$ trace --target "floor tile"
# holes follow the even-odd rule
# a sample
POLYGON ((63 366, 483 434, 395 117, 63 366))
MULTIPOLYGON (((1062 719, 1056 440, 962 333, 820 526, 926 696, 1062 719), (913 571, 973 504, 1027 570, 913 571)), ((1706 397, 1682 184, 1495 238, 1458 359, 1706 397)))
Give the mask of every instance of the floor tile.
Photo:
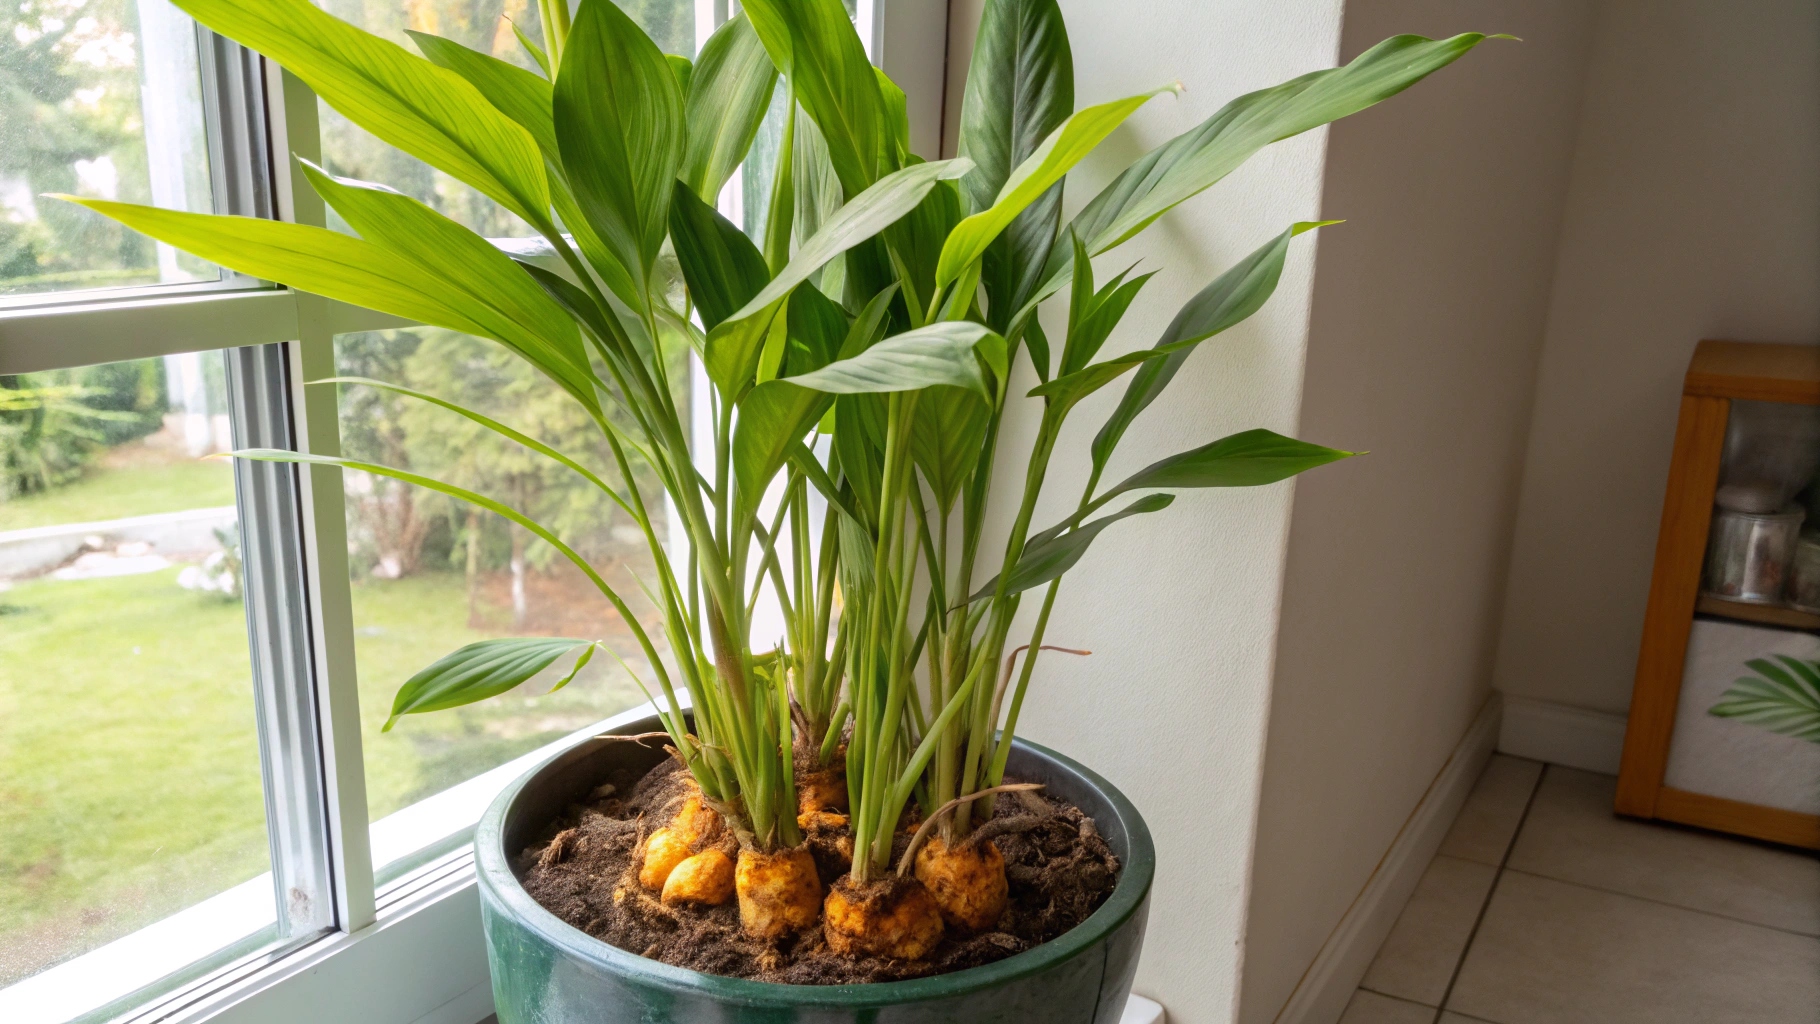
POLYGON ((1807 1024, 1820 1004, 1820 940, 1635 898, 1508 871, 1500 879, 1446 1008, 1502 1024, 1807 1024))
POLYGON ((1434 1024, 1435 1008, 1360 989, 1356 991, 1337 1024, 1434 1024))
POLYGON ((1477 781, 1439 850, 1441 854, 1495 866, 1502 864, 1506 852, 1516 833, 1543 766, 1538 762, 1495 753, 1477 781))
POLYGON ((1510 856, 1509 867, 1524 872, 1619 892, 1810 935, 1820 935, 1820 858, 1678 827, 1618 818, 1611 811, 1615 777, 1551 766, 1544 778, 1510 856))
POLYGON ((1446 1011, 1441 1014, 1438 1024, 1497 1024, 1478 1018, 1470 1017, 1453 1011, 1446 1011))
POLYGON ((1373 992, 1438 1007, 1497 872, 1494 867, 1439 855, 1432 861, 1360 984, 1373 992))

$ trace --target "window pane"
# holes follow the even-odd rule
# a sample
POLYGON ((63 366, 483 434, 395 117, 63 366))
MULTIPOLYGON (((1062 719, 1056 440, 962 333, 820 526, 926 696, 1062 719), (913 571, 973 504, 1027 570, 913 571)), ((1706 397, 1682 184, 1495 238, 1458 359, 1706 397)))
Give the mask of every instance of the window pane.
MULTIPOLYGON (((464 707, 406 717, 389 732, 380 732, 399 686, 436 659, 478 639, 507 636, 564 636, 603 640, 648 680, 648 663, 620 616, 579 570, 521 527, 431 491, 352 471, 344 473, 369 814, 376 822, 645 699, 634 680, 610 657, 595 657, 570 686, 551 694, 566 663, 502 696, 464 707)), ((348 456, 412 471, 499 499, 550 528, 591 561, 658 637, 660 617, 641 593, 635 574, 653 582, 650 555, 634 521, 579 475, 444 409, 369 387, 342 385, 340 400, 342 446, 348 456)), ((494 342, 428 327, 340 336, 336 343, 338 372, 403 384, 482 413, 562 450, 611 483, 620 479, 599 429, 576 402, 523 361, 494 342)), ((375 859, 378 867, 445 834, 402 835, 375 826, 375 859)), ((640 472, 641 491, 662 516, 661 490, 649 474, 640 472)))
POLYGON ((205 212, 213 209, 195 25, 165 0, 20 0, 0 7, 0 296, 219 279, 217 269, 81 208, 39 196, 51 191, 205 212))
MULTIPOLYGON (((531 54, 517 41, 513 23, 542 46, 542 25, 532 0, 318 0, 318 5, 330 13, 418 52, 406 30, 432 33, 541 74, 531 54)), ((324 104, 320 108, 323 154, 328 167, 338 175, 386 184, 431 205, 435 209, 488 237, 524 237, 537 234, 529 225, 472 188, 383 143, 324 104)), ((619 0, 621 4, 665 52, 694 56, 694 0, 619 0)), ((331 225, 348 231, 331 210, 331 225)))
POLYGON ((272 931, 275 916, 245 614, 239 595, 234 473, 226 461, 198 459, 230 445, 222 356, 208 352, 0 378, 0 1019, 11 1019, 33 992, 106 1001, 241 940, 272 931))

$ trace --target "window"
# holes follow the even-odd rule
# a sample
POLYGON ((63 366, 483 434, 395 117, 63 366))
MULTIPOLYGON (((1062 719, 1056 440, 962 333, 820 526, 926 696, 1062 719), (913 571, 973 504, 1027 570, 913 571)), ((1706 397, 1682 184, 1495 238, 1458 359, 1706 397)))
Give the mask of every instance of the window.
MULTIPOLYGON (((306 387, 320 377, 357 374, 419 387, 471 405, 599 464, 607 460, 547 384, 485 341, 291 293, 208 265, 40 194, 66 192, 180 209, 295 219, 320 206, 293 195, 286 153, 398 188, 494 238, 528 234, 526 226, 474 191, 372 140, 266 61, 198 27, 166 0, 15 0, 0 12, 0 1022, 201 1019, 249 991, 398 935, 422 959, 454 930, 371 929, 459 892, 464 844, 487 802, 549 748, 642 704, 645 697, 609 657, 555 695, 533 681, 509 698, 380 729, 399 684, 430 661, 474 638, 569 631, 604 638, 636 670, 644 658, 611 608, 505 521, 364 474, 198 457, 243 446, 364 455, 454 478, 572 524, 593 553, 629 576, 646 569, 644 543, 594 498, 453 414, 365 387, 306 387)), ((531 0, 315 0, 326 10, 414 49, 406 30, 431 30, 524 67, 533 59, 505 18, 540 36, 531 0)), ((667 52, 690 56, 734 4, 725 0, 617 0, 667 52)), ((722 199, 725 212, 759 232, 768 170, 763 152, 722 199)), ((467 997, 487 1013, 486 979, 461 976, 454 991, 425 991, 400 1024, 467 997)), ((874 2, 848 3, 866 39, 877 40, 874 2)))
POLYGON ((164 0, 23 0, 0 13, 0 213, 0 297, 215 280, 220 272, 201 261, 39 194, 62 192, 196 211, 214 210, 201 61, 194 24, 164 0))
POLYGON ((196 458, 230 446, 222 355, 212 351, 18 376, 0 388, 0 484, 10 495, 0 513, 0 735, 0 954, 0 987, 206 902, 241 917, 235 941, 275 923, 240 567, 233 469, 196 458))
MULTIPOLYGON (((432 659, 482 638, 515 635, 599 636, 649 679, 643 653, 613 608, 578 570, 529 533, 495 515, 428 491, 364 473, 348 472, 344 479, 356 660, 360 678, 362 734, 374 861, 383 878, 472 823, 471 801, 436 795, 646 700, 631 677, 611 659, 598 658, 561 692, 547 692, 563 672, 557 668, 509 693, 469 707, 403 719, 389 732, 380 732, 398 688, 432 659)), ((637 594, 636 574, 654 578, 640 529, 583 480, 449 411, 363 385, 339 385, 341 440, 346 455, 429 475, 503 500, 556 530, 608 573, 623 594, 637 594)), ((492 342, 436 327, 342 334, 335 343, 338 373, 378 379, 431 393, 511 424, 606 474, 612 461, 598 430, 573 401, 534 369, 492 342)), ((657 635, 660 617, 653 607, 643 624, 657 635)))

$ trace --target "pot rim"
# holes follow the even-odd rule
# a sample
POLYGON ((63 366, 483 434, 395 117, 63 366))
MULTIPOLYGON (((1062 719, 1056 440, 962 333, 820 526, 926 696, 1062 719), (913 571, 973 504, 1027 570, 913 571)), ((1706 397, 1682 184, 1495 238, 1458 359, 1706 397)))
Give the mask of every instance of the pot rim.
MULTIPOLYGON (((826 985, 783 984, 709 974, 649 959, 594 938, 555 916, 529 896, 512 871, 502 843, 506 814, 523 789, 554 761, 590 739, 585 738, 552 753, 513 782, 491 804, 475 830, 476 879, 494 902, 518 918, 519 922, 571 956, 660 987, 745 1005, 844 1008, 894 1005, 955 996, 991 988, 1043 971, 1097 945, 1144 905, 1155 873, 1155 849, 1148 827, 1134 805, 1103 777, 1065 755, 1017 737, 1013 748, 1055 760, 1062 768, 1077 774, 1108 801, 1126 830, 1128 848, 1114 892, 1089 918, 1057 938, 993 963, 918 979, 860 984, 826 985)), ((608 731, 626 734, 648 731, 659 721, 655 715, 608 731)))

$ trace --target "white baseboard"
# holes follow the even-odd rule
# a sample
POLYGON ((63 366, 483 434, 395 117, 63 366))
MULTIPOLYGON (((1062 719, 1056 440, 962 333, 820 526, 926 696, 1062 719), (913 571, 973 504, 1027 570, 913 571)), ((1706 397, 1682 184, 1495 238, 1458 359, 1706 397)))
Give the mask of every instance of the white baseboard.
POLYGON ((1395 840, 1315 958, 1275 1020, 1275 1024, 1335 1024, 1449 830, 1495 748, 1499 733, 1500 697, 1494 691, 1406 821, 1395 840))
POLYGON ((1503 695, 1503 718, 1497 745, 1498 751, 1514 756, 1612 775, 1618 773, 1626 726, 1626 718, 1615 714, 1592 711, 1514 695, 1503 695))

